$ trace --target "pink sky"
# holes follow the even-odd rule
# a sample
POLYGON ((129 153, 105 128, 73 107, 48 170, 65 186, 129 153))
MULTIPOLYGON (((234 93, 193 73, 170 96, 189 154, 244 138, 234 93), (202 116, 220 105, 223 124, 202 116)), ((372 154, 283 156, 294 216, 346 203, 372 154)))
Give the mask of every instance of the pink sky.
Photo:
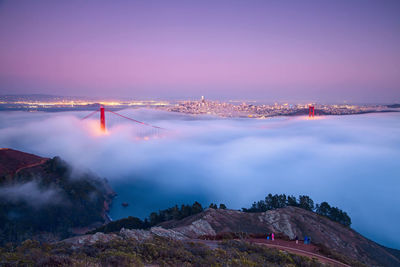
POLYGON ((400 1, 176 1, 171 2, 145 1, 141 2, 125 1, 10 1, 2 1, 0 7, 0 94, 31 93, 41 93, 63 95, 101 96, 147 98, 183 98, 204 95, 213 98, 238 98, 276 100, 350 101, 357 102, 400 102, 400 15, 400 1))

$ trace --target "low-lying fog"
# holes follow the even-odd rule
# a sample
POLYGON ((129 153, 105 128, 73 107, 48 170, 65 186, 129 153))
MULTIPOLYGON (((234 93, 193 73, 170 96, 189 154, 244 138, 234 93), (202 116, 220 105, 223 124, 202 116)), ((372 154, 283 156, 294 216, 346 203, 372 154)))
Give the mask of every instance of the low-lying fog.
POLYGON ((166 128, 158 137, 145 138, 150 132, 135 124, 111 114, 106 114, 108 134, 101 134, 98 129, 98 113, 95 118, 80 121, 88 112, 37 113, 17 112, 0 112, 0 147, 8 147, 48 157, 58 155, 78 168, 87 168, 108 179, 118 195, 114 202, 110 216, 115 219, 130 215, 144 217, 152 211, 169 207, 175 204, 192 203, 196 200, 207 206, 210 202, 224 203, 230 208, 237 209, 250 206, 253 201, 263 199, 267 193, 307 194, 317 202, 326 201, 348 212, 353 222, 352 227, 367 237, 384 245, 400 248, 400 210, 398 206, 400 202, 400 113, 393 113, 345 116, 333 116, 312 120, 302 117, 276 118, 263 120, 249 119, 221 119, 204 116, 189 116, 173 113, 141 109, 120 111, 121 114, 166 128), (121 202, 128 202, 130 206, 123 208, 121 202))

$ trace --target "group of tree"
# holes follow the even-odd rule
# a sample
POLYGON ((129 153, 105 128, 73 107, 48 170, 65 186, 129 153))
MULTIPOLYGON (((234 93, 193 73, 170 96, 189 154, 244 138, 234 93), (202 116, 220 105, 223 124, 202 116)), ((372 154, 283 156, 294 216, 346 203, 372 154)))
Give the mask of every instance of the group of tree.
MULTIPOLYGON (((162 210, 157 211, 159 212, 152 212, 149 217, 144 220, 145 225, 150 227, 158 224, 165 221, 174 220, 180 220, 186 217, 202 212, 204 209, 199 202, 195 201, 192 205, 180 205, 180 209, 178 205, 162 210)), ((208 208, 218 209, 217 204, 211 203, 208 208)), ((226 209, 226 205, 221 203, 219 206, 219 209, 226 209)))
POLYGON ((173 207, 162 210, 160 210, 157 212, 153 212, 149 215, 148 222, 150 226, 152 226, 160 223, 165 221, 174 220, 180 220, 191 215, 193 215, 202 212, 204 209, 200 203, 196 201, 191 205, 181 205, 180 209, 177 204, 173 207))
POLYGON ((179 208, 178 205, 156 212, 152 212, 148 217, 143 220, 139 218, 130 216, 127 218, 120 219, 109 223, 88 233, 92 233, 99 232, 107 233, 119 231, 123 228, 130 229, 146 229, 156 225, 162 222, 173 220, 180 220, 184 218, 201 212, 204 210, 201 204, 197 201, 190 205, 182 205, 179 208))
POLYGON ((298 207, 310 211, 315 212, 320 215, 325 216, 332 220, 340 223, 346 226, 351 226, 351 220, 347 213, 343 211, 336 207, 331 207, 327 202, 323 202, 319 204, 314 205, 314 201, 310 197, 305 195, 301 195, 297 198, 291 195, 287 196, 284 194, 277 194, 273 195, 269 193, 264 199, 257 202, 254 202, 250 208, 242 208, 242 211, 247 212, 263 212, 276 209, 285 207, 290 206, 298 207))
POLYGON ((322 202, 321 204, 317 204, 315 210, 316 213, 329 218, 334 221, 338 222, 346 226, 350 226, 351 224, 351 219, 347 214, 347 213, 343 211, 336 207, 332 207, 326 202, 322 202))
MULTIPOLYGON (((326 202, 314 205, 314 201, 309 196, 301 195, 297 198, 291 195, 287 196, 284 194, 268 194, 265 199, 257 202, 254 202, 250 208, 242 208, 242 211, 247 212, 263 212, 289 206, 297 207, 325 216, 334 221, 341 223, 342 225, 349 226, 351 225, 351 220, 347 213, 336 207, 332 207, 326 202)), ((196 201, 191 205, 182 205, 179 207, 178 205, 156 212, 152 212, 148 217, 142 220, 136 217, 131 217, 125 218, 111 222, 88 233, 102 232, 106 233, 119 231, 123 228, 130 229, 146 229, 166 221, 173 220, 180 220, 186 217, 202 212, 204 209, 200 203, 196 201)), ((219 206, 215 203, 211 203, 208 208, 217 209, 227 209, 226 205, 221 203, 219 206)))
MULTIPOLYGON (((143 220, 139 218, 130 216, 119 220, 113 221, 101 227, 87 233, 91 233, 100 232, 107 233, 119 231, 123 228, 130 229, 146 229, 156 225, 163 222, 171 220, 180 220, 186 217, 202 212, 204 209, 200 203, 196 201, 191 205, 182 205, 179 207, 178 205, 156 212, 152 212, 148 217, 143 220)), ((227 209, 226 205, 221 203, 218 207, 217 204, 211 203, 208 208, 219 209, 227 209)))
MULTIPOLYGON (((209 206, 209 208, 216 209, 218 209, 218 208, 217 204, 211 203, 209 206)), ((226 205, 221 203, 219 206, 219 209, 223 209, 227 209, 226 205)))

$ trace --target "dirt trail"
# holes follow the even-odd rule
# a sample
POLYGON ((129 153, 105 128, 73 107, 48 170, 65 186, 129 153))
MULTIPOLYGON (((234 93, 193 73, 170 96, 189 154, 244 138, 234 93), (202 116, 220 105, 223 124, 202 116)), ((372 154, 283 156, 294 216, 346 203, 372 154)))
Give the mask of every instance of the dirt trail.
POLYGON ((321 262, 330 264, 334 266, 338 266, 343 267, 341 266, 351 267, 348 265, 338 261, 319 254, 314 253, 303 249, 302 249, 301 245, 299 248, 295 248, 291 246, 285 246, 271 243, 263 242, 251 242, 250 240, 251 243, 259 245, 263 245, 268 247, 275 248, 299 255, 308 257, 312 258, 316 258, 321 262))
MULTIPOLYGON (((312 244, 306 245, 299 241, 299 244, 297 244, 293 241, 288 241, 278 240, 272 241, 264 239, 244 239, 249 243, 257 245, 262 245, 266 246, 270 248, 275 248, 281 250, 287 251, 287 252, 311 258, 315 258, 319 261, 323 263, 328 264, 332 266, 343 267, 350 267, 349 265, 316 253, 314 251, 318 248, 312 244)), ((206 245, 212 249, 216 249, 221 241, 207 240, 191 240, 193 241, 201 243, 206 245)))
POLYGON ((45 162, 49 159, 45 158, 39 161, 39 162, 27 165, 24 166, 19 168, 15 171, 15 175, 17 175, 21 170, 37 166, 45 163, 45 162))

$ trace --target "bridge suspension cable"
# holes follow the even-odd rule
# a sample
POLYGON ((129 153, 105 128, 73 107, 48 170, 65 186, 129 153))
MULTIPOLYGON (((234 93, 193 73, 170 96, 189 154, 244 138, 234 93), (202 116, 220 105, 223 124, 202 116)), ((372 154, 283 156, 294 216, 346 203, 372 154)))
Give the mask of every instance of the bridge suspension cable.
POLYGON ((82 120, 84 120, 90 117, 96 113, 100 111, 98 110, 96 110, 92 112, 86 116, 81 119, 82 120))
POLYGON ((121 117, 137 123, 148 126, 153 128, 160 129, 165 129, 157 126, 156 126, 140 121, 130 118, 120 114, 107 109, 105 110, 107 111, 121 117))
MULTIPOLYGON (((87 115, 80 120, 84 120, 90 117, 96 113, 100 111, 101 111, 101 114, 103 114, 105 110, 106 111, 121 117, 123 118, 139 124, 145 125, 145 126, 160 130, 165 130, 164 128, 153 125, 140 121, 137 120, 120 114, 116 112, 112 111, 108 109, 103 109, 105 108, 101 107, 100 110, 96 110, 87 115)), ((105 126, 104 129, 102 129, 104 132, 105 128, 105 126)), ((104 124, 105 125, 105 121, 104 124)))

